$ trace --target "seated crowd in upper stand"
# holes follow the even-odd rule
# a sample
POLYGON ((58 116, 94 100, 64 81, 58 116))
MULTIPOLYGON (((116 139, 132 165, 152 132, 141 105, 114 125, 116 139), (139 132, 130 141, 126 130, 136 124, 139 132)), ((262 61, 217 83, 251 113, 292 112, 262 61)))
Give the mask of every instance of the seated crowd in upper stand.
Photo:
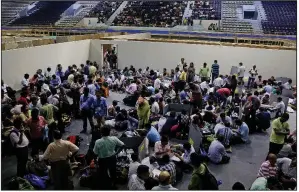
POLYGON ((98 22, 96 23, 105 23, 109 18, 118 8, 121 4, 123 2, 119 1, 115 2, 105 1, 101 1, 97 6, 93 8, 93 10, 89 13, 88 17, 96 17, 98 18, 98 22))
MULTIPOLYGON (((78 143, 61 139, 70 117, 83 119, 82 134, 92 134, 89 149, 85 157, 87 165, 97 170, 89 173, 89 179, 96 177, 88 187, 96 189, 115 189, 123 174, 129 190, 175 190, 175 185, 182 180, 184 173, 193 173, 188 188, 189 190, 218 189, 218 183, 210 173, 206 163, 223 164, 230 162, 231 145, 250 144, 249 134, 258 131, 265 131, 272 126, 268 158, 262 165, 251 188, 255 190, 294 189, 296 185, 296 132, 291 133, 288 122, 289 114, 285 112, 286 107, 280 96, 274 106, 269 103, 269 94, 281 95, 283 89, 294 90, 291 80, 283 84, 277 82, 273 76, 268 79, 263 78, 256 66, 250 69, 248 83, 244 82, 245 67, 241 62, 236 75, 220 75, 221 65, 215 60, 210 69, 205 62, 198 70, 192 62, 188 65, 183 57, 175 69, 159 71, 154 71, 148 67, 144 70, 126 66, 123 70, 110 69, 116 65, 111 65, 105 56, 106 65, 102 70, 96 62, 87 61, 79 66, 73 65, 64 70, 59 63, 54 73, 50 67, 44 72, 40 68, 33 75, 25 74, 21 82, 22 90, 19 98, 15 98, 15 91, 2 81, 2 138, 9 138, 2 146, 8 146, 11 141, 17 160, 17 176, 22 177, 27 174, 26 165, 29 156, 28 147, 30 143, 31 158, 48 161, 50 166, 55 189, 72 189, 67 183, 71 164, 79 149, 78 143), (116 137, 115 131, 126 131, 125 135, 133 135, 143 143, 139 149, 132 147, 134 152, 129 157, 127 172, 119 171, 120 154, 128 147, 125 141, 120 137, 116 137), (123 100, 124 104, 134 107, 128 111, 120 108, 116 99, 109 107, 106 100, 110 91, 129 93, 123 100), (181 106, 191 106, 174 112, 171 106, 175 104, 181 106), (170 142, 173 137, 184 141, 182 145, 170 142), (269 109, 274 112, 275 120, 271 122, 269 109), (69 96, 74 101, 71 106, 68 100, 69 96), (86 128, 89 120, 91 132, 86 128), (150 147, 154 147, 154 153, 150 153, 150 147)), ((236 182, 232 189, 245 189, 241 182, 236 182)), ((2 153, 9 153, 8 148, 2 147, 2 153)), ((296 94, 291 106, 296 107, 296 94)))
POLYGON ((129 1, 128 4, 121 13, 117 16, 113 22, 113 25, 117 26, 118 25, 127 26, 160 27, 173 27, 182 23, 182 19, 187 2, 179 1, 174 2, 170 1, 167 2, 163 1, 129 1))

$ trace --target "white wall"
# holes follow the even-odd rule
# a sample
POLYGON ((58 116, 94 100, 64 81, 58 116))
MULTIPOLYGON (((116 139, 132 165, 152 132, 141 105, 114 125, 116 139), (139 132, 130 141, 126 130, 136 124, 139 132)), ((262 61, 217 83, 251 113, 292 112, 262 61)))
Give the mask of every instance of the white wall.
MULTIPOLYGON (((197 70, 197 72, 204 62, 207 62, 210 67, 214 60, 217 60, 220 65, 220 74, 229 74, 232 66, 237 66, 239 62, 243 62, 248 71, 248 69, 257 64, 257 68, 260 74, 266 78, 270 78, 272 75, 276 77, 284 76, 292 78, 294 83, 296 82, 296 51, 286 50, 281 50, 261 49, 240 47, 208 45, 185 44, 177 43, 166 43, 146 42, 124 41, 110 41, 92 40, 91 44, 93 48, 100 49, 102 44, 118 44, 118 55, 119 67, 123 68, 126 66, 133 65, 137 68, 144 68, 147 66, 154 69, 161 69, 166 68, 169 70, 174 68, 180 62, 180 58, 184 57, 188 64, 193 61, 197 70)), ((91 52, 90 56, 94 59, 101 56, 91 52)))
POLYGON ((147 39, 151 38, 151 34, 149 33, 139 33, 137 34, 130 34, 124 35, 110 36, 106 38, 122 39, 147 39))
POLYGON ((47 67, 51 67, 54 72, 56 68, 57 64, 61 64, 64 70, 70 65, 74 64, 79 65, 89 59, 90 40, 84 40, 82 41, 71 42, 48 45, 26 48, 16 49, 12 50, 2 51, 2 78, 6 84, 17 90, 21 88, 20 83, 25 73, 29 73, 30 77, 35 73, 37 69, 41 69, 45 71, 47 67))
MULTIPOLYGON (((216 24, 217 22, 217 26, 219 24, 219 20, 202 20, 201 26, 202 25, 204 29, 208 30, 209 25, 212 23, 216 24)), ((195 25, 199 25, 200 21, 201 20, 193 20, 193 24, 195 25)))

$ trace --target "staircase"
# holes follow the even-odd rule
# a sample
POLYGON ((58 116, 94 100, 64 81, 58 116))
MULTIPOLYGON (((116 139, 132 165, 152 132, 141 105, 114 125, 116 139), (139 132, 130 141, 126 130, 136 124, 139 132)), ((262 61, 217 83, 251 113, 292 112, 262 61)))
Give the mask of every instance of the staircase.
POLYGON ((192 3, 193 5, 194 3, 194 1, 188 1, 187 7, 185 9, 184 14, 182 18, 182 24, 185 18, 188 18, 192 16, 192 9, 190 8, 192 3))
POLYGON ((261 1, 254 1, 254 4, 257 8, 258 16, 258 20, 267 20, 267 17, 261 1))
POLYGON ((106 23, 107 25, 111 25, 116 17, 120 14, 127 5, 128 3, 128 1, 124 1, 118 8, 115 12, 114 10, 114 12, 107 21, 106 23))
MULTIPOLYGON (((62 14, 62 18, 55 23, 55 26, 64 27, 72 27, 76 25, 78 23, 85 17, 90 13, 90 11, 99 3, 96 1, 90 1, 86 7, 82 8, 81 9, 81 10, 73 16, 63 16, 66 14, 62 14)), ((84 5, 84 3, 78 2, 74 3, 76 4, 80 4, 84 5)))

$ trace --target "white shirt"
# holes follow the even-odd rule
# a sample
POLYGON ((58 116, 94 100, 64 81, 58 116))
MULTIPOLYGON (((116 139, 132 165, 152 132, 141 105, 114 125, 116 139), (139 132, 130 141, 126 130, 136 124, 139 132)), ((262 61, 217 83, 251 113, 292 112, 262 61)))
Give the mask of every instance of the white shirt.
POLYGON ((108 76, 107 81, 107 82, 110 87, 113 83, 112 79, 109 77, 108 76))
POLYGON ((291 86, 289 82, 287 82, 283 84, 283 88, 286 89, 290 90, 291 88, 291 86))
POLYGON ((219 77, 215 79, 213 83, 215 87, 222 87, 224 83, 223 79, 220 77, 219 77))
POLYGON ((244 77, 245 70, 245 66, 239 66, 238 71, 238 77, 244 77))
POLYGON ((59 99, 58 101, 59 95, 57 94, 53 95, 50 95, 47 100, 49 104, 51 104, 55 106, 57 106, 59 103, 59 99))
POLYGON ((121 81, 118 79, 116 79, 113 84, 119 86, 121 85, 121 81))
MULTIPOLYGON (((195 153, 195 150, 193 146, 191 144, 191 148, 190 151, 185 150, 183 155, 182 156, 184 163, 189 164, 191 162, 190 157, 192 153, 195 153)), ((183 145, 180 146, 183 147, 183 145)))
POLYGON ((29 85, 29 79, 22 78, 24 79, 21 81, 21 85, 24 87, 28 87, 29 85))
POLYGON ((44 83, 42 86, 42 92, 46 92, 50 91, 50 88, 48 84, 44 83))
POLYGON ((161 81, 158 77, 154 82, 154 88, 156 89, 160 89, 161 83, 161 81))
POLYGON ((278 103, 277 103, 275 108, 280 109, 281 114, 285 112, 285 105, 283 101, 282 101, 278 103))
POLYGON ((50 70, 50 72, 46 71, 44 74, 46 78, 51 78, 53 74, 50 70))
POLYGON ((151 112, 155 114, 159 114, 160 109, 159 106, 158 102, 156 101, 152 104, 151 108, 151 112))
POLYGON ((258 73, 257 74, 257 69, 255 69, 251 68, 249 72, 250 73, 250 77, 253 78, 255 78, 256 77, 258 73))
MULTIPOLYGON (((200 82, 200 86, 202 90, 207 89, 208 90, 210 88, 208 83, 205 81, 201 83, 200 82)), ((214 82, 216 80, 215 78, 214 82)))
POLYGON ((129 180, 128 185, 128 189, 131 190, 146 190, 144 185, 145 183, 144 181, 135 174, 133 174, 129 180))
POLYGON ((14 147, 15 144, 16 146, 16 148, 22 148, 28 146, 29 142, 25 134, 24 135, 24 132, 22 136, 23 140, 21 144, 18 144, 20 138, 20 134, 22 133, 18 132, 18 134, 17 134, 13 132, 10 135, 10 140, 14 147))
POLYGON ((128 178, 130 178, 133 174, 137 174, 137 169, 140 164, 140 163, 136 161, 137 162, 134 162, 130 163, 129 167, 128 178))
POLYGON ((74 80, 74 76, 75 75, 71 74, 69 75, 67 80, 70 85, 74 80))

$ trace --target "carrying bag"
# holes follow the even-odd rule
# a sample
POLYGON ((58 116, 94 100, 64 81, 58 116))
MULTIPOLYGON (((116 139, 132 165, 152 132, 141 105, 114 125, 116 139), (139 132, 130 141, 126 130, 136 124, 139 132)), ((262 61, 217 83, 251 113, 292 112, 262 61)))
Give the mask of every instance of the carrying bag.
POLYGON ((67 140, 74 144, 78 147, 80 146, 81 141, 83 141, 83 137, 82 139, 79 135, 72 135, 68 137, 67 136, 67 140))
POLYGON ((204 175, 200 174, 197 173, 197 174, 202 180, 203 186, 203 190, 219 190, 217 179, 215 177, 209 170, 207 166, 204 163, 203 165, 205 166, 206 170, 204 175))
POLYGON ((14 177, 9 181, 8 185, 8 189, 11 190, 35 190, 35 189, 30 183, 30 182, 23 178, 19 177, 14 177))

